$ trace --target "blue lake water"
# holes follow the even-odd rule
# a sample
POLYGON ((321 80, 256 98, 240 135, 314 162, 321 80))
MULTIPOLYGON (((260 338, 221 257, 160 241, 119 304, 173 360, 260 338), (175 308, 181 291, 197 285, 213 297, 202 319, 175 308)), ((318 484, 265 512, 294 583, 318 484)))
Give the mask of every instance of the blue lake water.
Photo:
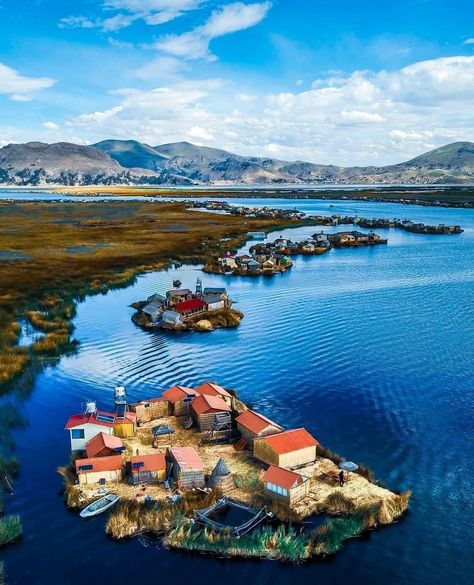
MULTIPOLYGON (((474 211, 345 201, 249 200, 231 202, 293 207, 314 213, 356 213, 369 217, 406 217, 418 221, 463 225, 465 232, 458 236, 424 236, 393 230, 377 230, 390 244, 366 249, 336 250, 319 257, 297 258, 292 270, 272 278, 250 279, 202 274, 197 266, 144 275, 132 287, 89 298, 78 306, 75 335, 81 342, 79 354, 40 374, 24 410, 30 426, 15 435, 22 473, 15 485, 16 495, 7 500, 7 512, 21 513, 24 526, 23 542, 2 551, 11 584, 102 583, 108 580, 125 584, 135 579, 206 583, 218 578, 228 583, 286 584, 291 580, 326 583, 443 585, 472 583, 474 560, 472 529, 474 488, 473 463, 474 386, 472 369, 474 298, 474 211), (86 398, 95 398, 103 408, 111 406, 114 385, 125 384, 131 400, 155 395, 175 383, 194 385, 208 378, 237 389, 241 397, 285 426, 306 426, 320 442, 349 459, 369 465, 378 478, 397 490, 414 489, 411 510, 401 522, 347 543, 341 552, 327 560, 294 566, 273 562, 239 561, 163 550, 152 541, 116 543, 104 535, 104 518, 84 522, 64 507, 56 467, 68 461, 69 451, 64 423, 86 398), (145 333, 131 324, 129 303, 170 287, 173 277, 192 287, 199 275, 207 286, 226 285, 245 317, 238 329, 202 334, 145 333)), ((312 234, 317 228, 301 228, 282 232, 296 239, 312 234)))

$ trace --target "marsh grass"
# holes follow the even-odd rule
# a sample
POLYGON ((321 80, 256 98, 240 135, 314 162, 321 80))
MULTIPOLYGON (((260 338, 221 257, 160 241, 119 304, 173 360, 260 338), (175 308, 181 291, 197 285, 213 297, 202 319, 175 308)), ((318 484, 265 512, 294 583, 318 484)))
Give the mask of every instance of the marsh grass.
POLYGON ((64 487, 63 496, 67 506, 70 508, 81 508, 82 503, 79 491, 75 483, 76 478, 74 472, 72 465, 67 466, 62 466, 57 468, 57 472, 63 477, 64 487))
POLYGON ((18 515, 12 515, 0 517, 0 546, 3 546, 7 544, 15 541, 21 536, 22 532, 22 526, 20 518, 18 515))

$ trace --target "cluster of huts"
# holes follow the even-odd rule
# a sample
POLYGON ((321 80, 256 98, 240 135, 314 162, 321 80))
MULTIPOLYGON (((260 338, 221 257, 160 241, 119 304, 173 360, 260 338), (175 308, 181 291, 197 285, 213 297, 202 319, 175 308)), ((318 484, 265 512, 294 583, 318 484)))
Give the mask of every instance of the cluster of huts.
POLYGON ((251 254, 257 257, 262 256, 289 256, 301 254, 305 255, 318 254, 323 253, 331 248, 331 244, 328 235, 322 232, 311 237, 299 242, 293 241, 289 238, 285 238, 281 236, 272 242, 260 243, 253 245, 249 250, 251 254))
MULTIPOLYGON (((227 250, 221 257, 217 259, 217 271, 230 274, 245 275, 270 275, 283 272, 292 267, 292 261, 288 253, 281 248, 270 247, 270 245, 260 244, 252 247, 248 253, 237 255, 227 250)), ((254 236, 255 240, 259 238, 254 236)))
MULTIPOLYGON (((327 235, 330 244, 335 247, 347 247, 368 246, 387 243, 387 239, 382 239, 379 235, 371 231, 367 233, 354 230, 355 231, 343 231, 330 234, 327 235)), ((319 234, 315 234, 316 237, 319 234)))
POLYGON ((202 279, 198 278, 194 292, 185 288, 175 288, 167 291, 164 295, 157 293, 151 295, 141 309, 141 313, 146 317, 151 324, 164 327, 177 329, 185 327, 188 319, 204 313, 213 312, 226 308, 231 308, 233 302, 229 297, 226 288, 220 287, 202 287, 202 279))
POLYGON ((243 406, 231 392, 214 382, 205 382, 194 388, 176 385, 163 392, 161 396, 123 405, 124 389, 118 388, 122 403, 117 402, 117 388, 115 413, 98 410, 93 402, 86 403, 85 411, 71 416, 66 425, 70 438, 71 450, 76 456, 74 462, 79 484, 100 485, 125 479, 134 484, 148 482, 164 482, 182 489, 211 487, 226 490, 234 487, 233 475, 222 457, 210 474, 206 476, 204 464, 198 452, 199 445, 216 442, 232 442, 237 451, 248 450, 256 461, 266 467, 262 477, 263 488, 267 496, 292 504, 302 498, 309 492, 309 480, 297 470, 316 461, 317 440, 304 428, 287 430, 265 416, 243 406), (142 455, 138 453, 125 460, 124 455, 126 439, 134 434, 138 426, 170 416, 181 417, 181 424, 186 430, 194 426, 201 435, 198 447, 167 444, 164 451, 160 451, 159 437, 165 435, 171 436, 174 431, 170 425, 163 423, 151 428, 156 452, 142 455))

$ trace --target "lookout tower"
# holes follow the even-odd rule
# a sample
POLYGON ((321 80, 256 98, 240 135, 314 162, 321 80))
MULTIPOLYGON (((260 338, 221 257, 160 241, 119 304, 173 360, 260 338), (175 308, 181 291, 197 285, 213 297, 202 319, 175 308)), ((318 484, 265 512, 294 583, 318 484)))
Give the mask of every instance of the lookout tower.
POLYGON ((117 386, 114 390, 114 394, 115 410, 117 418, 125 418, 125 414, 127 410, 127 399, 126 394, 125 387, 121 386, 117 386))
POLYGON ((198 277, 196 283, 196 287, 195 292, 196 296, 202 297, 202 291, 203 293, 202 281, 200 277, 198 277))

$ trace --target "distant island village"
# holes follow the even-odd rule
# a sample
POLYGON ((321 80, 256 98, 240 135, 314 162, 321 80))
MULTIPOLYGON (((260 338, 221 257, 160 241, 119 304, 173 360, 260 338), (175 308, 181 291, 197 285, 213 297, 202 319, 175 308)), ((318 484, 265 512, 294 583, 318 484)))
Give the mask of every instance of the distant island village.
POLYGON ((71 415, 65 426, 71 448, 71 463, 58 469, 65 481, 65 499, 70 508, 79 510, 84 519, 110 510, 105 532, 117 539, 148 533, 158 535, 166 547, 206 552, 229 556, 271 558, 295 562, 336 552, 347 538, 352 538, 371 528, 392 523, 406 511, 411 493, 398 494, 378 484, 368 469, 330 452, 305 428, 288 428, 256 411, 239 400, 237 391, 207 380, 194 388, 176 385, 157 395, 129 404, 125 387, 115 387, 113 410, 100 410, 94 401, 85 402, 82 410, 71 415), (302 523, 309 518, 320 520, 313 526, 302 523))

